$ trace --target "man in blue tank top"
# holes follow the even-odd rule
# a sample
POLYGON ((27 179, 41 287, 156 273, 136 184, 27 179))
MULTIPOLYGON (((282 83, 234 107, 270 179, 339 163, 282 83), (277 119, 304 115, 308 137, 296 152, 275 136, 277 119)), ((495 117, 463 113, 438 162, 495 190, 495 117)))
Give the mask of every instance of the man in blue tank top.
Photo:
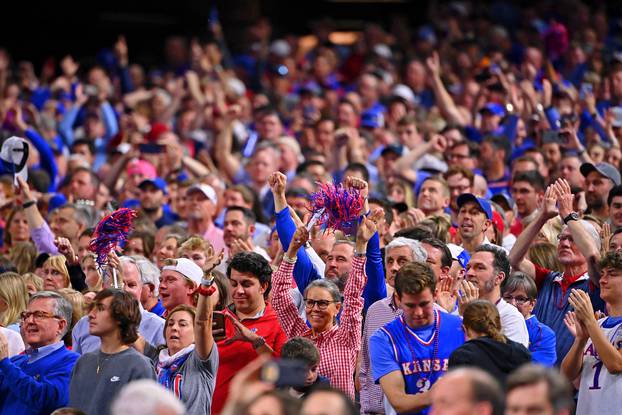
POLYGON ((370 351, 373 379, 380 384, 386 397, 385 406, 389 412, 393 409, 399 414, 427 414, 431 402, 430 391, 433 384, 447 371, 449 355, 458 347, 464 343, 464 334, 462 328, 462 321, 459 317, 437 311, 434 307, 435 278, 432 270, 426 263, 412 262, 405 265, 399 270, 395 279, 395 290, 403 315, 379 329, 370 339, 370 351))

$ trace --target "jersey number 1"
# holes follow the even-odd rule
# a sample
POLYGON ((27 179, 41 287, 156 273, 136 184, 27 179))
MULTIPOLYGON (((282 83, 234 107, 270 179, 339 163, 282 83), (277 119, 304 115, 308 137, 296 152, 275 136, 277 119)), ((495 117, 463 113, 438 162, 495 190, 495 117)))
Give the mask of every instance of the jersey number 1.
POLYGON ((599 385, 599 378, 603 365, 603 363, 604 362, 600 361, 595 364, 594 364, 592 368, 595 369, 593 382, 592 386, 589 387, 590 390, 597 390, 602 388, 599 385))

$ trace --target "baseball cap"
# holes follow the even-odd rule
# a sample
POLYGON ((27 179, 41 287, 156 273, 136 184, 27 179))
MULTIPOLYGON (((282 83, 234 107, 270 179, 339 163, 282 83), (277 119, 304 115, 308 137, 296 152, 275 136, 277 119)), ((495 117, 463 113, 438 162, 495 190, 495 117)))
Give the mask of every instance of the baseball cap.
POLYGON ((200 183, 202 184, 196 184, 188 188, 186 193, 189 195, 194 192, 199 192, 201 193, 215 204, 219 203, 217 197, 215 190, 210 186, 206 184, 200 183))
POLYGON ((383 148, 381 152, 381 156, 384 156, 388 154, 396 154, 397 156, 401 156, 403 152, 403 146, 395 144, 389 144, 383 148))
POLYGON ((502 234, 504 231, 505 227, 503 219, 500 213, 496 211, 493 211, 493 215, 492 222, 495 227, 502 234))
POLYGON ((378 128, 382 128, 384 125, 384 118, 383 114, 381 110, 368 110, 361 115, 361 119, 360 126, 364 128, 369 128, 373 129, 378 128))
POLYGON ((137 186, 142 190, 145 186, 149 185, 152 185, 166 194, 167 192, 167 187, 166 183, 162 178, 158 177, 157 177, 153 179, 146 179, 140 182, 141 183, 137 186))
POLYGON ((455 244, 450 243, 446 245, 450 251, 452 256, 452 260, 458 261, 462 267, 466 269, 466 267, 470 259, 470 256, 467 251, 463 248, 455 244))
POLYGON ((505 210, 511 210, 514 208, 515 204, 512 198, 507 194, 503 192, 495 194, 491 197, 491 201, 492 201, 498 204, 505 210))
POLYGON ((594 164, 590 163, 584 163, 580 166, 580 170, 581 174, 585 177, 593 171, 597 171, 601 175, 606 177, 613 181, 615 185, 620 185, 622 181, 620 173, 614 166, 610 164, 605 162, 604 162, 594 164))
POLYGON ((402 99, 411 104, 417 103, 417 99, 414 93, 411 88, 406 85, 402 84, 397 84, 392 91, 392 95, 401 99, 402 99))
POLYGON ((497 116, 503 117, 505 114, 505 110, 501 104, 495 103, 488 103, 482 108, 481 108, 479 112, 481 113, 485 112, 489 112, 494 115, 497 116))
POLYGON ((165 265, 162 269, 162 271, 168 270, 175 271, 181 274, 185 277, 199 285, 204 275, 203 270, 199 266, 189 259, 185 258, 178 258, 172 261, 175 263, 170 265, 165 265))
POLYGON ((485 214, 488 219, 491 220, 493 219, 492 206, 491 208, 490 202, 482 198, 477 197, 470 193, 464 193, 458 197, 457 202, 458 208, 461 208, 465 203, 469 202, 473 202, 477 204, 485 214))
POLYGON ((157 175, 155 167, 149 162, 144 160, 135 159, 128 164, 127 170, 127 174, 130 176, 138 174, 150 179, 156 179, 157 175))

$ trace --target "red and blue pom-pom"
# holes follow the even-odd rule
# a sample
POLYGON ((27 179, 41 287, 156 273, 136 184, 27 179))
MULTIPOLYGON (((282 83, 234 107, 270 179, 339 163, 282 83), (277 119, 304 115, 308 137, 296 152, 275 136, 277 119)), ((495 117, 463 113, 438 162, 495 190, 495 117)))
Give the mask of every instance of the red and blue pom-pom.
POLYGON ((345 188, 340 184, 335 185, 331 183, 318 183, 319 190, 311 195, 312 207, 313 214, 320 214, 317 223, 325 230, 329 228, 341 231, 350 236, 355 233, 356 227, 364 205, 364 198, 357 189, 345 188))
POLYGON ((131 231, 133 218, 136 217, 136 211, 128 208, 121 208, 109 214, 100 221, 95 230, 95 238, 90 242, 89 249, 97 255, 96 262, 101 270, 107 263, 109 253, 118 246, 122 246, 125 242, 130 231, 131 231))

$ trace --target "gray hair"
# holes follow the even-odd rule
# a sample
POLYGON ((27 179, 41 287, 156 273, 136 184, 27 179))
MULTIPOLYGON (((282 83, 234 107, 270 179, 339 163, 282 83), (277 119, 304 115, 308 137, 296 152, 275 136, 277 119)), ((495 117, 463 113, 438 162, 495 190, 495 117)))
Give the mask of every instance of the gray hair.
POLYGON ((154 296, 158 296, 159 282, 160 272, 159 268, 148 259, 143 256, 138 255, 134 256, 125 256, 121 257, 122 261, 124 257, 128 259, 125 261, 131 262, 136 265, 140 275, 141 281, 144 284, 148 284, 153 285, 154 289, 154 296))
POLYGON ((426 262, 427 258, 427 252, 419 241, 410 238, 402 237, 398 237, 393 239, 390 243, 386 245, 385 250, 386 254, 390 250, 395 248, 404 247, 409 247, 414 261, 421 262, 426 262))
POLYGON ((111 405, 111 413, 118 415, 149 415, 159 413, 163 413, 162 410, 167 410, 166 413, 170 413, 176 415, 184 415, 186 412, 185 406, 172 392, 153 380, 149 379, 143 379, 131 382, 122 388, 118 395, 111 405))
MULTIPOLYGON (((601 239, 598 232, 591 222, 585 220, 579 220, 578 222, 583 226, 585 230, 592 240, 592 242, 597 248, 600 252, 601 246, 601 239)), ((564 225, 560 233, 563 233, 566 228, 568 228, 568 225, 564 225)))
POLYGON ((59 294, 55 292, 49 291, 40 291, 35 293, 31 296, 29 300, 29 304, 38 299, 54 299, 55 301, 53 314, 66 320, 67 324, 60 337, 62 338, 69 330, 72 322, 72 318, 73 308, 70 302, 63 297, 59 294))
POLYGON ((306 288, 304 292, 305 299, 308 292, 311 288, 320 288, 324 289, 328 291, 333 301, 337 302, 341 302, 342 298, 341 293, 337 285, 333 282, 329 280, 325 279, 316 279, 309 284, 306 288))
POLYGON ((75 220, 86 228, 93 227, 96 221, 96 215, 94 207, 88 205, 83 203, 75 203, 73 204, 65 204, 54 209, 49 213, 57 212, 62 209, 70 208, 74 210, 75 220))

